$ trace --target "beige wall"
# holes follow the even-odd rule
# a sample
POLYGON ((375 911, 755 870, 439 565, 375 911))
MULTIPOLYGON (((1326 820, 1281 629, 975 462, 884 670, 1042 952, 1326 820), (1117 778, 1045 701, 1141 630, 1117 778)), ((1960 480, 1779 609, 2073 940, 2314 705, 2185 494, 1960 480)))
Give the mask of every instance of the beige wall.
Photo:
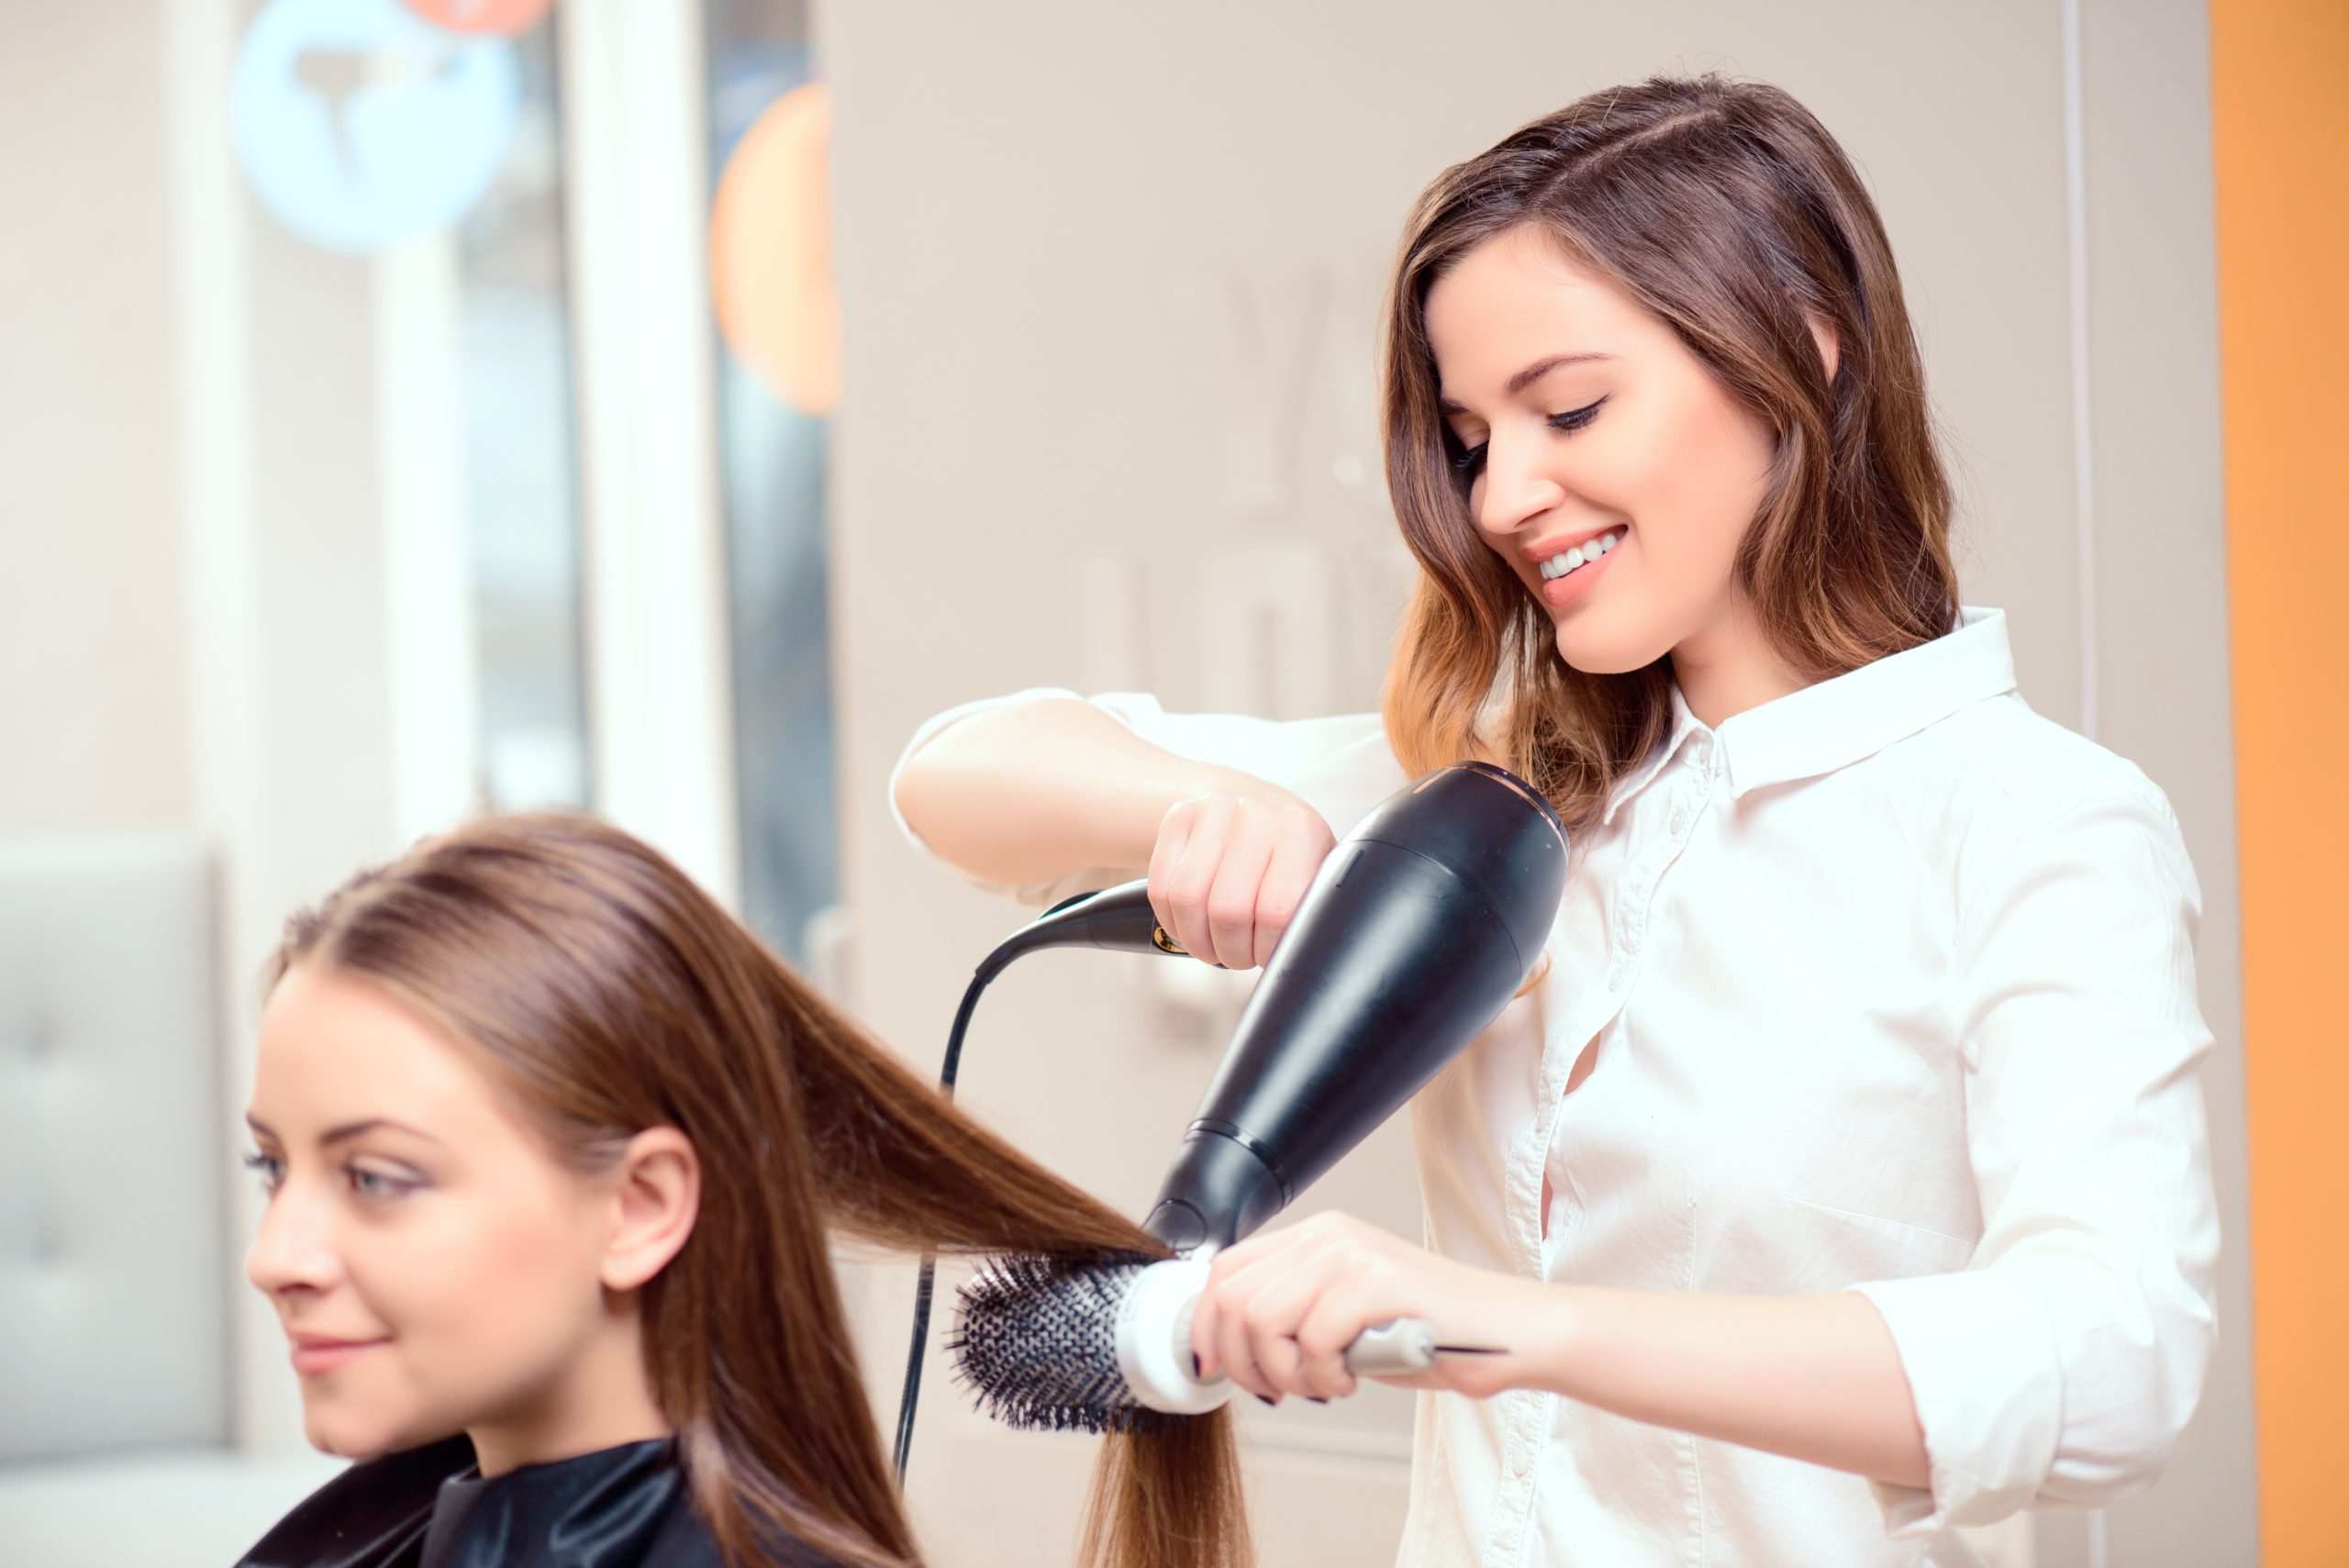
POLYGON ((0 6, 0 833, 174 822, 187 810, 185 699, 179 671, 182 644, 171 210, 165 159, 164 39, 158 6, 0 6))
MULTIPOLYGON (((2252 1563, 2260 1560, 2253 1399, 2239 901, 2223 501, 2219 436, 2219 345, 2212 223, 2209 17, 2200 0, 2084 0, 2082 29, 2088 451, 2093 485, 2092 598, 2097 632, 2096 738, 2141 765, 2167 792, 2183 825, 2204 896, 2199 957, 2203 1008, 2218 1042, 2202 1073, 2224 1241, 2219 1284, 2219 1346, 2202 1407, 2181 1442, 2168 1480, 2146 1497, 2111 1511, 2108 1560, 2115 1567, 2252 1563)), ((2053 1515, 2041 1523, 2044 1568, 2093 1562, 2082 1519, 2053 1515)))
MULTIPOLYGON (((910 856, 885 819, 885 771, 916 722, 952 701, 1033 683, 1150 688, 1174 705, 1288 712, 1364 706, 1374 690, 1400 580, 1375 474, 1370 349, 1376 294, 1407 202, 1433 172, 1585 90, 1656 71, 1720 68, 1787 85, 1842 137, 1876 190, 1898 252, 1963 491, 1966 597, 2010 610, 2022 689, 2038 708, 2138 760, 2176 801, 2205 885, 2205 1004, 2221 1046, 2206 1073, 2229 1243, 2216 1384, 2166 1485, 2104 1518, 2047 1517, 2035 1532, 2042 1565, 2248 1563, 2254 1554, 2243 1257, 2240 1051, 2216 432, 2206 25, 2198 5, 2086 0, 2073 82, 2060 0, 1929 8, 1841 4, 1200 6, 1178 13, 1032 0, 975 8, 859 3, 829 7, 824 49, 838 103, 835 183, 847 365, 833 528, 848 881, 864 934, 860 994, 885 1036, 930 1061, 971 960, 1016 917, 910 856), (1284 658, 1203 656, 1210 636, 1284 658), (2067 178, 2067 104, 2079 124, 2080 179, 2067 178)), ((1015 970, 980 1014, 963 1093, 1070 1173, 1138 1210, 1213 1063, 1212 1040, 1145 965, 1059 954, 1015 970)), ((1391 1544, 1400 1512, 1401 1412, 1359 1406, 1340 1418, 1248 1412, 1271 1563, 1373 1560, 1391 1544)), ((934 1382, 915 1460, 914 1500, 951 1562, 1033 1561, 1039 1523, 1068 1518, 1085 1447, 993 1432, 967 1416, 934 1382)), ((1405 1148, 1389 1136, 1331 1180, 1336 1199, 1406 1231, 1417 1223, 1405 1148)), ((874 1277, 876 1376, 901 1353, 890 1279, 874 1277)))
MULTIPOLYGON (((254 0, 107 0, 106 5, 0 6, 0 835, 156 825, 196 834, 215 856, 224 999, 221 1107, 241 1106, 249 1085, 254 977, 286 913, 394 848, 371 267, 300 243, 261 217, 229 163, 228 88, 233 45, 254 0)), ((238 1432, 263 1447, 299 1443, 296 1401, 273 1316, 224 1258, 222 1282, 239 1306, 238 1432)), ((253 1185, 228 1163, 217 1173, 233 1236, 250 1235, 253 1185)))

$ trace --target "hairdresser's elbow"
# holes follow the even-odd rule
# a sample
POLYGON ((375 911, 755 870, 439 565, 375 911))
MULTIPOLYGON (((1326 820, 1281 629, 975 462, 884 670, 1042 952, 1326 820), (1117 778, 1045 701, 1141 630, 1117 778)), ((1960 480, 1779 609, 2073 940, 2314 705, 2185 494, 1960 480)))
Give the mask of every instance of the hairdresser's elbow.
POLYGON ((1018 830, 1018 811, 1010 808, 984 769, 967 766, 946 742, 954 738, 952 730, 903 761, 890 783, 890 802, 903 835, 916 851, 944 863, 986 890, 1010 894, 1066 871, 1028 852, 1018 830))
POLYGON ((2032 1501, 2032 1506, 2095 1508, 2111 1507, 2148 1492, 2166 1473, 2175 1455, 2178 1434, 2173 1431, 2145 1434, 2127 1447, 2092 1454, 2075 1453, 2059 1456, 2047 1479, 2032 1501))
POLYGON ((926 759, 918 752, 902 762, 890 782, 890 802, 902 830, 921 847, 929 847, 932 838, 930 813, 933 783, 926 759))

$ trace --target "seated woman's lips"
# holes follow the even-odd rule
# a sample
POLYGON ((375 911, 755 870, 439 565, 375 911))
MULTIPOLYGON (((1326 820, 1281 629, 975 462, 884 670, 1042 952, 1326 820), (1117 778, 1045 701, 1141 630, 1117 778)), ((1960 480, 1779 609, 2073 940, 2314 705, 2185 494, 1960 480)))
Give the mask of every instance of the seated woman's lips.
POLYGON ((295 1336, 291 1351, 291 1361, 297 1374, 305 1376, 319 1375, 343 1366, 365 1351, 389 1342, 384 1338, 362 1340, 342 1340, 314 1336, 295 1336))

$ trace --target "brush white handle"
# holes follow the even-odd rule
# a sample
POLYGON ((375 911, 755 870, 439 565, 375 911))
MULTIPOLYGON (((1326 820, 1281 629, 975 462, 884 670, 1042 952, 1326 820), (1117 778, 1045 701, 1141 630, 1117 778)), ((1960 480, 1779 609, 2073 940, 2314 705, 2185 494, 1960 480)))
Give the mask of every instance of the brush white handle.
POLYGON ((1404 1318, 1368 1327, 1348 1347, 1342 1359, 1347 1371, 1359 1376, 1388 1376, 1425 1372, 1433 1366, 1437 1358, 1436 1339, 1431 1325, 1419 1318, 1404 1318))
MULTIPOLYGON (((1137 1275, 1121 1305, 1116 1338, 1119 1368, 1138 1402, 1153 1408, 1176 1413, 1199 1413, 1222 1404, 1236 1390, 1223 1374, 1204 1381, 1197 1377, 1190 1346, 1191 1314, 1208 1277, 1208 1258, 1197 1256, 1151 1265, 1137 1275)), ((1356 1338, 1344 1352, 1344 1366, 1356 1376, 1395 1376, 1428 1371, 1437 1361, 1436 1338, 1430 1323, 1405 1317, 1372 1326, 1356 1338)))
POLYGON ((1114 1339, 1118 1369, 1136 1400, 1148 1407, 1174 1414, 1198 1414, 1216 1408, 1232 1396, 1237 1387, 1222 1376, 1200 1380, 1189 1341, 1193 1310, 1208 1280, 1209 1260, 1202 1254, 1153 1263, 1136 1274, 1119 1307, 1114 1339))

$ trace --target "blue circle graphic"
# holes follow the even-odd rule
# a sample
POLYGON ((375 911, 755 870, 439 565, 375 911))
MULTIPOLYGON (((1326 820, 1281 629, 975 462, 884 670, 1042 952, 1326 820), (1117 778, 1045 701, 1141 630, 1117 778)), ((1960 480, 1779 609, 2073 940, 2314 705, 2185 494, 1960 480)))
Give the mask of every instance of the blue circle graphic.
POLYGON ((243 39, 232 84, 232 136, 238 158, 254 195, 280 223, 310 242, 342 252, 370 254, 404 239, 453 225, 480 199, 495 178, 519 117, 519 72, 510 42, 434 28, 395 0, 269 0, 243 39))

